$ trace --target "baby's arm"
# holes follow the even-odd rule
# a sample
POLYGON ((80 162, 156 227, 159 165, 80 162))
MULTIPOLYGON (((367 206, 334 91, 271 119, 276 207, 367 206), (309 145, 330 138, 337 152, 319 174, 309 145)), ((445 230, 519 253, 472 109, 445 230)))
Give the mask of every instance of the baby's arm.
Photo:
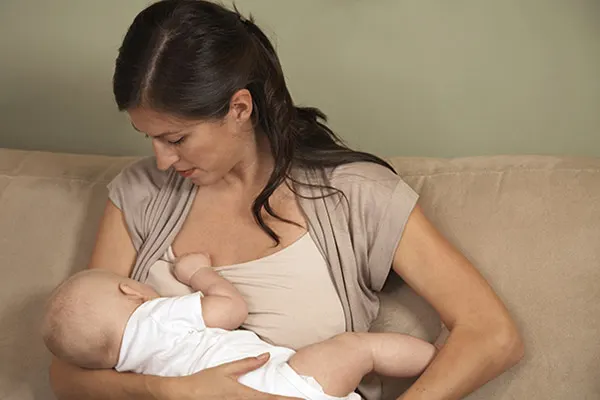
POLYGON ((174 269, 175 275, 179 281, 190 286, 196 291, 200 291, 205 296, 201 299, 203 316, 206 326, 231 330, 238 328, 245 320, 248 313, 246 303, 237 289, 228 281, 211 268, 209 258, 202 254, 192 254, 181 257, 176 263, 174 269))

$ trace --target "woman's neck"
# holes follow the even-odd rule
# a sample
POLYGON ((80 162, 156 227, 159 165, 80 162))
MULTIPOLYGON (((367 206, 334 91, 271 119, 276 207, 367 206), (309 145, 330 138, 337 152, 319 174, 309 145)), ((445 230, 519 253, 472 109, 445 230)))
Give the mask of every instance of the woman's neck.
POLYGON ((241 161, 228 174, 223 177, 223 183, 227 186, 233 188, 233 187, 241 189, 246 193, 258 191, 257 194, 265 186, 274 168, 274 160, 271 151, 270 144, 266 135, 257 132, 254 139, 250 145, 246 147, 246 151, 241 161))

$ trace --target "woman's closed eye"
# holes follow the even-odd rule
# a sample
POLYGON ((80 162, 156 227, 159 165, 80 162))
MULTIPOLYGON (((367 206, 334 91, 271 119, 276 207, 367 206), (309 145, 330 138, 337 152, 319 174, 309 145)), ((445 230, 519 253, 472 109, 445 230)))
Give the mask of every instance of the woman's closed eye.
MULTIPOLYGON (((162 139, 164 140, 168 143, 172 145, 178 145, 182 144, 185 139, 185 136, 180 137, 180 138, 172 140, 162 139)), ((146 139, 153 139, 155 139, 149 135, 145 134, 144 135, 146 139)))
POLYGON ((185 139, 185 136, 183 136, 175 140, 167 140, 168 143, 174 145, 179 145, 183 143, 185 139))

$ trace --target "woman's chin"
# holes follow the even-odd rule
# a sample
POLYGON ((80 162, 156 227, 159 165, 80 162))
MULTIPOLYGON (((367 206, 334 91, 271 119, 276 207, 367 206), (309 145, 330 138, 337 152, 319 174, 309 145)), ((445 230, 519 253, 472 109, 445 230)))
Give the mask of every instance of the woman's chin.
POLYGON ((218 174, 196 169, 193 173, 186 178, 190 180, 196 185, 199 186, 209 186, 216 183, 223 178, 218 174))

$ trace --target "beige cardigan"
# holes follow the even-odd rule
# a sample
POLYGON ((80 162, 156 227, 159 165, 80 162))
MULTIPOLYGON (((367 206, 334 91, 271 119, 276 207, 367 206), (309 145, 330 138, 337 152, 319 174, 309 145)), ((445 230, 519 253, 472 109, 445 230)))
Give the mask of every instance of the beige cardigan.
MULTIPOLYGON (((324 176, 304 170, 295 170, 293 176, 297 181, 314 185, 326 185, 338 189, 344 196, 337 194, 321 197, 325 194, 332 194, 331 190, 296 184, 295 188, 299 194, 299 203, 307 221, 309 233, 325 258, 344 310, 347 331, 367 331, 380 310, 377 292, 382 289, 390 270, 393 257, 408 218, 419 197, 401 178, 385 167, 371 163, 354 163, 327 170, 324 176)), ((123 213, 135 248, 138 254, 131 277, 144 283, 148 275, 149 269, 166 251, 181 228, 191 207, 197 187, 171 169, 165 172, 158 170, 154 158, 150 157, 141 160, 124 169, 109 185, 109 198, 123 213)))

